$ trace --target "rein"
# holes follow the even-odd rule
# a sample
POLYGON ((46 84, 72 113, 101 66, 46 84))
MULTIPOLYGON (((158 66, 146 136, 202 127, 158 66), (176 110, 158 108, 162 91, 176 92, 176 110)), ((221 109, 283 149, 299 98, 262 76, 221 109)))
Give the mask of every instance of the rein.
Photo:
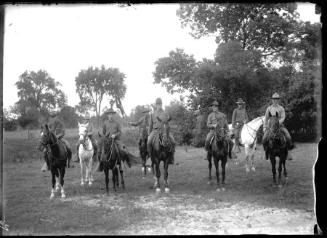
MULTIPOLYGON (((248 131, 251 137, 255 140, 257 137, 257 133, 259 129, 256 130, 251 127, 248 125, 246 125, 249 123, 243 124, 247 126, 247 131, 248 131), (253 137, 250 133, 249 129, 248 128, 249 128, 255 132, 255 136, 253 137)), ((260 116, 260 118, 263 123, 263 120, 260 116)))

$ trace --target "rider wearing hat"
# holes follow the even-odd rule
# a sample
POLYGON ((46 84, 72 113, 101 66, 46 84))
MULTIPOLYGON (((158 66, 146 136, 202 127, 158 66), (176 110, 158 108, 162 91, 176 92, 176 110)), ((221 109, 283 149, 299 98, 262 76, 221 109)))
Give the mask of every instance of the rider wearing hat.
POLYGON ((147 109, 143 109, 142 113, 145 114, 136 122, 130 122, 128 123, 132 126, 139 126, 139 134, 140 138, 139 141, 139 145, 140 145, 142 138, 147 138, 148 136, 148 131, 147 127, 149 123, 150 117, 149 115, 150 109, 146 108, 147 109))
MULTIPOLYGON (((91 118, 89 112, 86 112, 84 119, 82 123, 84 124, 88 124, 87 131, 87 135, 89 138, 92 144, 94 152, 93 159, 97 154, 97 144, 94 138, 93 137, 93 126, 91 121, 90 120, 91 118)), ((79 162, 79 159, 78 152, 80 144, 81 144, 79 140, 77 144, 76 160, 73 161, 75 162, 79 162)))
POLYGON ((232 124, 233 130, 235 137, 235 141, 237 145, 240 145, 239 139, 242 126, 248 121, 248 116, 245 107, 244 108, 245 102, 240 98, 239 98, 236 103, 237 103, 238 107, 234 109, 232 116, 232 124))
MULTIPOLYGON (((225 131, 225 135, 229 143, 230 143, 227 132, 229 131, 226 116, 224 113, 218 111, 218 108, 219 104, 216 100, 211 104, 213 112, 209 114, 208 118, 207 119, 207 126, 210 130, 208 134, 207 135, 205 142, 205 149, 207 152, 207 158, 205 158, 205 160, 209 159, 211 157, 210 144, 211 140, 215 134, 215 129, 218 128, 218 129, 223 128, 225 131)), ((230 151, 231 149, 231 145, 229 149, 230 151)))
MULTIPOLYGON (((149 127, 149 135, 147 143, 147 149, 149 156, 150 157, 151 157, 152 147, 154 137, 159 134, 162 128, 163 123, 156 118, 158 117, 163 121, 168 120, 170 116, 163 110, 162 106, 162 102, 161 98, 157 98, 155 104, 155 108, 154 112, 150 114, 149 127)), ((175 147, 175 141, 172 135, 170 134, 169 134, 172 145, 172 148, 174 151, 175 147)), ((174 164, 174 153, 172 153, 171 161, 168 163, 173 164, 174 164)))
MULTIPOLYGON (((283 107, 282 106, 278 104, 280 97, 278 93, 274 93, 272 96, 272 105, 269 106, 266 111, 265 116, 263 128, 264 132, 263 139, 263 146, 266 147, 268 132, 269 134, 269 130, 267 130, 269 117, 271 114, 272 116, 276 115, 276 111, 278 114, 280 127, 285 136, 287 140, 287 145, 289 150, 290 150, 294 148, 290 134, 286 128, 283 123, 285 119, 285 111, 283 107)), ((290 153, 288 153, 288 159, 291 160, 292 158, 290 153)), ((266 159, 268 159, 267 151, 265 149, 266 153, 266 159)))
MULTIPOLYGON (((58 113, 56 112, 50 112, 49 114, 48 125, 50 130, 53 131, 57 138, 65 145, 67 152, 67 156, 71 155, 72 153, 69 142, 63 138, 65 134, 65 128, 64 124, 58 117, 58 113)), ((47 153, 48 147, 44 154, 44 158, 46 162, 47 168, 48 171, 50 169, 47 160, 47 153)), ((43 165, 41 170, 43 171, 47 170, 45 168, 45 165, 43 165)))
MULTIPOLYGON (((115 116, 116 112, 111 108, 105 113, 109 119, 105 121, 105 122, 103 126, 103 130, 106 131, 106 134, 110 133, 111 138, 114 139, 115 143, 117 146, 119 153, 123 161, 127 156, 128 158, 127 162, 129 166, 130 166, 129 162, 135 160, 135 156, 130 153, 127 149, 125 145, 123 145, 120 139, 121 139, 122 130, 121 129, 121 125, 115 118, 115 116)), ((96 170, 96 171, 101 172, 103 169, 101 161, 100 155, 98 155, 99 165, 96 170)))

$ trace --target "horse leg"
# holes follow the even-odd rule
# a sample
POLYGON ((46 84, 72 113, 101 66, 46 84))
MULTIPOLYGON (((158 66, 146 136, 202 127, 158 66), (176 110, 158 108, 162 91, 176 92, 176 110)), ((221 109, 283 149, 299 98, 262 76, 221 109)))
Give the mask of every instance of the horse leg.
POLYGON ((216 169, 216 173, 217 187, 217 191, 219 191, 220 180, 219 177, 219 163, 218 158, 214 157, 214 164, 216 169))
POLYGON ((222 189, 224 192, 225 188, 224 189, 225 181, 225 169, 227 161, 227 158, 223 158, 225 159, 221 160, 222 175, 222 185, 223 185, 222 189))
POLYGON ((160 161, 157 160, 155 164, 156 174, 156 179, 154 187, 155 187, 157 193, 158 192, 159 194, 160 190, 160 181, 159 183, 161 173, 160 172, 160 161))
POLYGON ((146 155, 145 157, 142 153, 142 174, 143 174, 142 178, 144 179, 146 175, 146 155))
POLYGON ((282 161, 283 157, 280 157, 279 160, 278 175, 278 187, 282 187, 281 182, 282 167, 282 161))
POLYGON ((64 198, 66 197, 64 189, 64 179, 65 171, 65 167, 61 167, 63 168, 60 168, 60 175, 59 173, 60 177, 61 193, 61 197, 64 198))
POLYGON ((170 189, 169 189, 168 174, 168 169, 169 165, 168 160, 165 160, 164 165, 164 172, 165 188, 165 192, 168 193, 169 193, 170 189))
POLYGON ((105 174, 105 178, 106 192, 108 195, 109 191, 109 185, 108 187, 109 181, 109 168, 106 166, 104 169, 105 174))
POLYGON ((51 167, 52 181, 52 188, 51 192, 50 199, 53 199, 54 197, 54 196, 55 188, 54 190, 56 181, 55 174, 55 168, 51 167))
POLYGON ((84 162, 80 156, 80 161, 81 175, 81 186, 84 186, 84 173, 85 167, 84 162))
MULTIPOLYGON (((287 184, 288 176, 287 177, 286 163, 286 157, 285 160, 284 159, 282 164, 283 164, 284 173, 285 181, 285 186, 287 184)), ((286 156, 287 158, 287 155, 286 156)))
POLYGON ((119 167, 119 168, 121 179, 122 188, 125 189, 125 185, 123 175, 123 170, 120 162, 119 167))
POLYGON ((211 180, 212 178, 211 174, 212 164, 212 157, 211 153, 208 153, 207 158, 209 164, 208 165, 209 173, 208 180, 208 184, 211 184, 211 180))
POLYGON ((112 170, 112 179, 114 191, 116 192, 116 175, 117 169, 115 166, 112 170))
POLYGON ((275 169, 276 164, 276 160, 275 156, 270 156, 270 160, 272 165, 273 181, 274 185, 276 185, 276 167, 275 169))

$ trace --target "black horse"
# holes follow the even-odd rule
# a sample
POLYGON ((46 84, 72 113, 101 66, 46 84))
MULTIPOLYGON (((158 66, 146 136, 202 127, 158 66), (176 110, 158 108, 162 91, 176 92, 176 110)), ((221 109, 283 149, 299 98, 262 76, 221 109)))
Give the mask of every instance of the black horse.
MULTIPOLYGON (((119 182, 118 169, 119 171, 121 176, 121 180, 122 188, 125 189, 125 185, 123 175, 122 163, 122 159, 116 144, 115 145, 114 139, 110 137, 110 133, 106 134, 105 135, 105 130, 102 136, 100 133, 98 133, 100 138, 98 146, 98 152, 99 160, 101 164, 100 166, 103 167, 103 168, 105 175, 106 192, 108 193, 109 191, 109 170, 113 171, 112 172, 112 178, 114 190, 115 192, 117 187, 119 186, 119 182)), ((130 168, 131 166, 128 160, 127 159, 127 163, 130 168)))
MULTIPOLYGON (((66 197, 64 189, 64 180, 65 170, 67 163, 68 158, 66 146, 64 144, 61 140, 57 138, 53 131, 50 130, 47 124, 41 127, 41 136, 40 143, 38 147, 39 151, 43 151, 47 150, 47 163, 50 169, 52 176, 52 187, 50 199, 54 198, 55 187, 56 181, 56 177, 59 177, 59 183, 61 187, 61 197, 64 198, 66 197)), ((59 189, 59 187, 56 188, 59 189)))
POLYGON ((287 142, 286 138, 284 134, 281 130, 280 124, 279 123, 278 114, 277 112, 275 116, 271 116, 269 120, 269 126, 268 130, 269 130, 267 137, 267 141, 265 147, 264 147, 267 154, 270 159, 272 167, 273 179, 274 186, 275 185, 277 185, 276 180, 276 157, 279 157, 279 162, 278 173, 279 171, 278 180, 278 186, 281 187, 281 178, 282 168, 284 169, 285 183, 286 185, 287 181, 287 178, 286 161, 288 153, 287 142))
POLYGON ((154 138, 152 146, 151 161, 154 167, 155 181, 154 187, 156 190, 156 192, 160 192, 160 185, 159 180, 161 175, 160 168, 160 162, 163 161, 164 163, 164 172, 165 188, 165 192, 169 192, 170 191, 169 187, 168 176, 168 167, 172 157, 174 155, 175 149, 174 145, 171 140, 169 134, 170 129, 169 125, 170 117, 166 121, 162 121, 158 116, 157 119, 161 122, 163 126, 162 129, 154 138))
MULTIPOLYGON (((148 158, 147 143, 147 135, 142 135, 142 136, 139 140, 139 148, 140 156, 142 160, 142 169, 143 177, 144 179, 147 173, 147 169, 146 162, 148 158)), ((151 170, 154 174, 154 166, 152 162, 151 165, 151 169, 149 166, 148 168, 149 172, 151 170)))
POLYGON ((225 168, 227 161, 227 157, 229 153, 231 153, 229 144, 227 138, 226 140, 227 133, 226 133, 224 128, 220 128, 219 130, 215 129, 215 134, 213 138, 209 149, 210 153, 208 158, 209 166, 208 164, 209 172, 209 179, 208 184, 211 184, 211 180, 212 178, 211 174, 212 162, 212 155, 213 157, 216 170, 217 186, 217 191, 219 191, 220 190, 219 185, 220 187, 219 168, 219 161, 221 161, 222 175, 222 190, 225 190, 224 186, 225 184, 225 168))

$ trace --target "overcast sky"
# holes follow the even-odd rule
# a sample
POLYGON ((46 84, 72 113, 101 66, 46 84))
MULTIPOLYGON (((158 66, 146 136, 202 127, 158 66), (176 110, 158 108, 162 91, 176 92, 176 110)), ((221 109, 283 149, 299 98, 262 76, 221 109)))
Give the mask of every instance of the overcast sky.
MULTIPOLYGON (((174 99, 179 99, 179 95, 170 95, 159 84, 153 84, 154 63, 158 58, 168 56, 169 51, 179 48, 183 48, 187 54, 193 54, 196 59, 208 58, 212 59, 217 46, 214 37, 195 39, 191 37, 186 29, 182 29, 180 22, 176 14, 179 4, 151 4, 133 5, 129 7, 121 7, 112 4, 104 5, 73 5, 53 5, 49 6, 37 5, 29 5, 7 6, 5 14, 4 57, 3 104, 5 109, 18 101, 16 83, 25 70, 31 71, 46 70, 55 80, 60 82, 68 100, 68 105, 75 106, 80 100, 76 93, 75 78, 81 69, 86 69, 90 66, 99 67, 103 64, 106 68, 111 67, 116 67, 127 76, 125 80, 127 87, 126 95, 122 102, 127 115, 138 105, 152 104, 158 96, 162 97, 164 106, 174 99)), ((320 15, 314 14, 314 4, 306 3, 300 3, 297 8, 303 21, 320 22, 320 15)), ((109 101, 103 105, 109 105, 109 101)))

